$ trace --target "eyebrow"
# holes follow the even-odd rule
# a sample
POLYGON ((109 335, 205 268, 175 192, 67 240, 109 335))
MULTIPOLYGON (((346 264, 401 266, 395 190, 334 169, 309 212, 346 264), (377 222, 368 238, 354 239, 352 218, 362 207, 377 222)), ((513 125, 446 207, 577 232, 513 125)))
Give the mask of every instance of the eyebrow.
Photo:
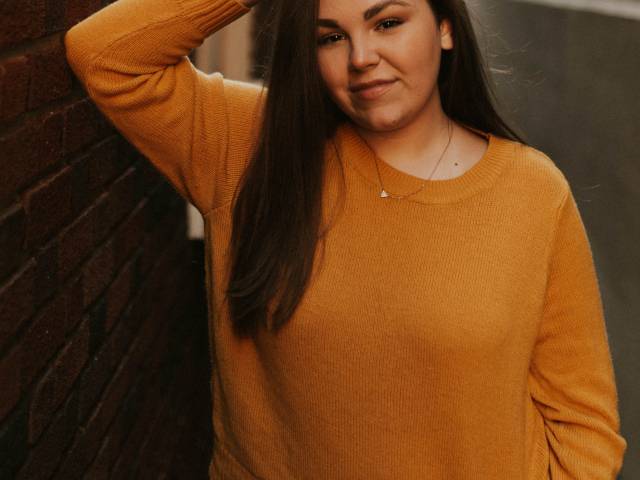
MULTIPOLYGON (((410 7, 412 6, 410 4, 402 0, 384 0, 379 2, 366 10, 363 14, 363 19, 367 21, 374 17, 384 9, 391 5, 398 5, 410 7)), ((331 28, 341 28, 337 21, 333 19, 320 18, 317 22, 317 26, 323 26, 331 28)))

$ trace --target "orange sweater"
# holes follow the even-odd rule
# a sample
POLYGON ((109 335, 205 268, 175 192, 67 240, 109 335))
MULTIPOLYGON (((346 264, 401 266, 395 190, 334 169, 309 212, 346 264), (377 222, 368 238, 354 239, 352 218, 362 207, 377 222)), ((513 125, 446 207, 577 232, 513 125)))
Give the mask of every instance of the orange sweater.
MULTIPOLYGON (((210 478, 251 479, 528 479, 611 480, 620 469, 627 442, 619 435, 618 401, 600 294, 589 241, 568 182, 552 160, 535 149, 490 134, 487 152, 475 166, 458 178, 431 181, 419 194, 404 200, 380 198, 373 154, 349 123, 339 128, 336 139, 345 168, 347 199, 343 213, 327 237, 325 261, 292 320, 277 337, 264 334, 255 342, 233 338, 223 294, 230 228, 230 199, 255 137, 262 99, 259 87, 198 71, 185 56, 211 34, 250 10, 234 0, 118 0, 72 28, 64 38, 70 65, 100 110, 204 216, 215 443, 210 468, 210 478)), ((384 185, 394 194, 412 193, 423 181, 379 161, 384 185)), ((341 171, 330 167, 324 202, 334 198, 341 171)))

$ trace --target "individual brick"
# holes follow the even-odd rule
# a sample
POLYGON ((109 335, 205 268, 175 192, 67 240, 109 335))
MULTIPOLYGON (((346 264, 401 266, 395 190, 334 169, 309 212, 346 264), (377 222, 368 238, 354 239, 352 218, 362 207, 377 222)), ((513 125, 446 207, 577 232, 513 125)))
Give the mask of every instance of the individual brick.
POLYGON ((64 46, 57 36, 55 41, 46 43, 38 48, 30 51, 28 55, 31 66, 31 78, 28 103, 28 109, 32 110, 67 95, 71 92, 72 84, 72 72, 66 60, 64 46))
POLYGON ((89 355, 89 322, 82 323, 79 329, 65 345, 42 378, 38 382, 34 390, 30 405, 29 422, 29 443, 35 443, 43 431, 49 424, 58 408, 66 399, 74 382, 78 377, 89 355))
POLYGON ((60 163, 62 156, 62 135, 64 118, 61 112, 54 110, 40 115, 13 129, 0 133, 0 150, 2 154, 2 182, 0 182, 0 204, 15 197, 20 191, 60 163))
POLYGON ((98 215, 99 211, 96 205, 92 205, 63 230, 58 238, 58 256, 57 263, 59 268, 58 273, 59 277, 64 280, 81 265, 81 262, 85 260, 90 254, 96 242, 94 233, 98 219, 98 215))
POLYGON ((109 287, 106 294, 106 300, 105 330, 109 332, 117 322, 131 296, 132 291, 136 288, 133 283, 134 275, 134 270, 135 262, 132 260, 125 264, 109 287))
POLYGON ((5 49, 16 45, 27 40, 40 38, 46 34, 46 9, 45 0, 6 0, 0 3, 0 49, 5 49))
POLYGON ((59 0, 45 0, 46 3, 45 8, 46 11, 45 16, 45 26, 47 34, 49 34, 64 30, 66 25, 65 18, 66 2, 59 0))
POLYGON ((17 273, 0 287, 0 349, 4 347, 25 322, 35 312, 34 305, 35 290, 34 292, 36 266, 35 261, 31 260, 17 273))
POLYGON ((24 202, 27 215, 26 242, 27 248, 31 249, 39 245, 45 240, 51 237, 70 221, 73 212, 72 197, 72 171, 71 167, 65 167, 32 187, 24 195, 24 202))
MULTIPOLYGON (((49 426, 35 445, 31 448, 27 459, 15 476, 16 480, 48 479, 60 462, 60 458, 74 436, 77 428, 77 410, 78 398, 76 392, 73 392, 62 407, 58 410, 49 426)), ((25 426, 24 431, 28 431, 25 426)))
POLYGON ((25 227, 25 212, 20 204, 16 204, 1 214, 0 215, 0 252, 3 252, 0 256, 0 282, 27 260, 25 251, 23 247, 25 227))
POLYGON ((13 409, 20 399, 22 392, 20 378, 20 352, 19 347, 14 346, 9 353, 0 359, 0 385, 2 385, 2 393, 0 396, 0 422, 4 419, 9 412, 13 409))
POLYGON ((53 356, 63 344, 66 336, 66 296, 62 292, 55 297, 42 309, 19 341, 21 356, 20 364, 21 378, 21 383, 25 389, 32 383, 53 356))
POLYGON ((110 282, 114 272, 113 245, 111 241, 101 246, 89 260, 83 268, 82 274, 83 278, 83 288, 84 308, 89 307, 105 289, 110 282))
POLYGON ((52 297, 59 289, 59 278, 58 273, 59 269, 58 260, 58 245, 55 240, 50 242, 45 246, 36 250, 35 258, 36 264, 36 273, 34 293, 34 300, 36 308, 52 297))
POLYGON ((70 28, 74 25, 102 8, 102 0, 66 0, 66 29, 70 28))
POLYGON ((27 102, 29 91, 30 72, 31 72, 29 57, 26 55, 18 55, 0 62, 0 122, 7 121, 21 114, 27 110, 27 102))
POLYGON ((7 479, 14 478, 15 473, 26 458, 29 450, 29 446, 27 440, 27 413, 26 402, 21 402, 4 421, 0 422, 0 458, 2 461, 0 464, 0 478, 7 479))
POLYGON ((91 100, 85 98, 72 104, 65 109, 64 126, 64 138, 63 147, 64 155, 67 156, 93 144, 112 133, 113 129, 99 110, 91 100))

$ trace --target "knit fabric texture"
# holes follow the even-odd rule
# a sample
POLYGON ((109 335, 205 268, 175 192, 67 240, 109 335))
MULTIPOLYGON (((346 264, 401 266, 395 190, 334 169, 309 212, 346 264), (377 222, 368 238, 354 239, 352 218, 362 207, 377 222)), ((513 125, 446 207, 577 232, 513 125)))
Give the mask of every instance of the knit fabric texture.
MULTIPOLYGON (((267 89, 197 70, 186 56, 209 36, 251 10, 235 0, 118 0, 69 29, 64 38, 68 62, 96 106, 113 124, 205 218, 206 274, 212 371, 211 383, 214 444, 209 471, 210 479, 442 479, 615 480, 628 444, 620 433, 617 393, 600 292, 589 240, 572 191, 563 173, 549 157, 535 148, 485 132, 489 148, 478 162, 459 177, 428 181, 425 189, 405 199, 381 198, 374 154, 349 122, 340 126, 327 151, 327 176, 322 207, 332 213, 341 187, 346 190, 345 200, 325 241, 323 262, 291 320, 278 335, 262 332, 256 340, 234 338, 223 293, 228 269, 232 195, 254 147, 267 89)), ((416 191, 424 181, 377 159, 385 189, 396 196, 416 191)))

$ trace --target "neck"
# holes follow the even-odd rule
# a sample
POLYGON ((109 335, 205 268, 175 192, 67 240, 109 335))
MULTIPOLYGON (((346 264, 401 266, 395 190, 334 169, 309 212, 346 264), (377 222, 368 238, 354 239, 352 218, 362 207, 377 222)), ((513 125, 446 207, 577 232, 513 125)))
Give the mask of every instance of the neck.
MULTIPOLYGON (((357 125, 354 127, 379 158, 395 167, 408 172, 412 172, 418 176, 427 176, 433 171, 445 148, 449 139, 449 119, 442 110, 438 101, 433 107, 427 108, 407 124, 393 130, 379 131, 365 129, 357 125)), ((453 149, 453 139, 440 163, 445 162, 453 149)), ((455 137, 454 132, 457 128, 455 122, 451 122, 451 133, 455 137)))

